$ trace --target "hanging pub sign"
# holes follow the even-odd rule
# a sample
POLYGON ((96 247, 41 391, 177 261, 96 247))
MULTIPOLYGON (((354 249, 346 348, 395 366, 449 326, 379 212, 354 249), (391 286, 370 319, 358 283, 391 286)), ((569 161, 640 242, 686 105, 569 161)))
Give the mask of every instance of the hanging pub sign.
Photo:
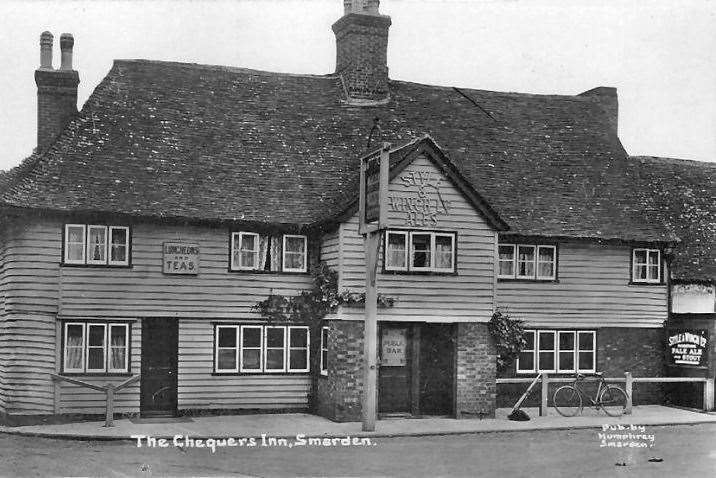
POLYGON ((668 331, 667 346, 670 365, 677 366, 691 366, 702 367, 707 365, 709 345, 708 335, 708 331, 704 329, 671 329, 668 331))
POLYGON ((360 161, 360 180, 359 203, 360 233, 365 235, 369 225, 376 226, 378 230, 387 226, 387 200, 389 176, 389 159, 390 143, 383 143, 381 148, 362 157, 360 161))
POLYGON ((199 273, 199 245, 193 243, 165 242, 163 245, 163 273, 168 274, 195 275, 199 273))
POLYGON ((381 366, 406 366, 407 333, 407 329, 403 328, 398 329, 392 328, 383 329, 382 337, 381 366))

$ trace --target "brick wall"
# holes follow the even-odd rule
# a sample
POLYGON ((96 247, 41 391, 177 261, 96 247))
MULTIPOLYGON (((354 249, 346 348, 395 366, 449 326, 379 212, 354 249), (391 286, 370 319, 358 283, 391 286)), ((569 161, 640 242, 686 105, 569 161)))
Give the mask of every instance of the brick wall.
POLYGON ((496 392, 495 380, 496 374, 496 351, 486 323, 458 323, 457 328, 457 344, 456 363, 457 367, 456 382, 456 417, 462 417, 479 416, 494 417, 496 392))
POLYGON ((38 148, 42 150, 50 146, 56 137, 60 134, 67 124, 77 113, 77 87, 80 79, 76 70, 37 70, 34 75, 38 89, 37 134, 38 148))
POLYGON ((328 335, 328 376, 321 376, 318 367, 314 368, 316 379, 315 395, 313 403, 313 408, 317 414, 338 422, 361 421, 361 394, 363 378, 363 323, 356 321, 328 321, 329 330, 328 335))
MULTIPOLYGON (((631 371, 634 377, 647 377, 664 376, 664 361, 663 328, 620 328, 612 327, 597 329, 597 371, 604 372, 605 377, 624 377, 625 371, 631 371)), ((663 404, 663 386, 659 384, 634 384, 633 397, 633 405, 646 404, 663 404)), ((512 407, 527 388, 528 384, 506 384, 498 386, 497 407, 512 407)), ((525 407, 538 406, 540 398, 539 384, 533 391, 524 404, 525 407)), ((501 377, 516 377, 515 366, 511 365, 510 369, 499 375, 501 377)), ((550 400, 554 391, 560 384, 552 384, 548 393, 550 400)), ((584 387, 586 392, 592 394, 596 390, 590 384, 584 387)), ((573 374, 561 374, 557 376, 573 377, 573 374)), ((532 377, 535 375, 519 375, 523 377, 532 377)))

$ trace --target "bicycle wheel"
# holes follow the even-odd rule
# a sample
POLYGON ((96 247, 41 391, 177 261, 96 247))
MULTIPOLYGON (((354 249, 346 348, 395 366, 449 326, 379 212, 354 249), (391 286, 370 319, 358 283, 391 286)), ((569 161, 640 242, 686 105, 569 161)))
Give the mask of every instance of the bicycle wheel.
POLYGON ((626 407, 627 397, 625 391, 617 386, 607 385, 602 391, 599 396, 598 403, 607 415, 614 417, 620 416, 624 414, 626 407))
POLYGON ((582 410, 582 399, 580 394, 576 388, 570 385, 565 385, 556 390, 553 396, 553 406, 560 415, 567 417, 572 417, 581 412, 582 410))

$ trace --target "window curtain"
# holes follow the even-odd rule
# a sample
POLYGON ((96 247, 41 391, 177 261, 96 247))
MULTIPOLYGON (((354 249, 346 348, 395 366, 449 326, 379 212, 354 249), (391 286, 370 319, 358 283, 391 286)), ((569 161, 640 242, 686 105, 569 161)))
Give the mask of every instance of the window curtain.
POLYGON ((125 328, 113 328, 113 331, 111 339, 111 362, 110 368, 115 369, 125 369, 126 367, 125 361, 126 351, 125 328))
POLYGON ((70 332, 68 333, 66 346, 67 354, 67 361, 65 367, 71 369, 77 369, 82 368, 83 339, 81 329, 80 329, 78 334, 70 332))
POLYGON ((271 271, 281 271, 282 267, 282 238, 281 234, 276 236, 271 236, 270 240, 271 244, 271 271))
POLYGON ((269 247, 270 237, 265 235, 260 235, 259 240, 259 258, 258 262, 257 269, 262 270, 266 270, 266 266, 269 247))

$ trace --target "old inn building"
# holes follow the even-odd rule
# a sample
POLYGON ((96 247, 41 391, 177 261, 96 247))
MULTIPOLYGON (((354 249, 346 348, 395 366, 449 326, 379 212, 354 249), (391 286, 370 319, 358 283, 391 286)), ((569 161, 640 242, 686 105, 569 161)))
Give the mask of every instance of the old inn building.
MULTIPOLYGON (((496 384, 495 348, 486 324, 498 308, 525 322, 527 345, 505 376, 604 371, 608 375, 658 376, 664 374, 664 324, 668 317, 673 259, 684 243, 676 229, 647 205, 645 162, 628 157, 618 138, 616 89, 599 86, 574 96, 507 93, 427 85, 389 79, 387 57, 390 17, 379 14, 377 1, 345 1, 345 14, 333 26, 337 51, 335 72, 324 75, 284 74, 229 67, 142 60, 117 60, 78 113, 77 98, 78 73, 72 66, 73 37, 60 36, 61 65, 53 69, 53 36, 46 31, 40 38, 41 62, 35 74, 38 94, 38 144, 34 153, 0 179, 0 416, 7 422, 51 415, 103 414, 106 400, 100 391, 53 379, 52 374, 98 385, 141 378, 115 395, 116 413, 150 415, 308 410, 339 421, 360 419, 364 308, 355 304, 342 304, 317 324, 268 321, 253 307, 271 294, 295 295, 312 287, 312 273, 322 262, 338 273, 338 291, 362 293, 365 282, 364 241, 358 230, 358 158, 385 142, 390 143, 389 228, 383 232, 378 264, 378 290, 394 303, 379 309, 380 360, 378 409, 381 414, 492 416, 497 405, 512 404, 516 389, 496 384)), ((662 401, 659 387, 637 388, 636 402, 662 401)), ((713 195, 713 185, 703 181, 695 196, 713 195)), ((711 248, 695 260, 714 264, 711 248)), ((699 178, 714 174, 708 167, 699 178)))

